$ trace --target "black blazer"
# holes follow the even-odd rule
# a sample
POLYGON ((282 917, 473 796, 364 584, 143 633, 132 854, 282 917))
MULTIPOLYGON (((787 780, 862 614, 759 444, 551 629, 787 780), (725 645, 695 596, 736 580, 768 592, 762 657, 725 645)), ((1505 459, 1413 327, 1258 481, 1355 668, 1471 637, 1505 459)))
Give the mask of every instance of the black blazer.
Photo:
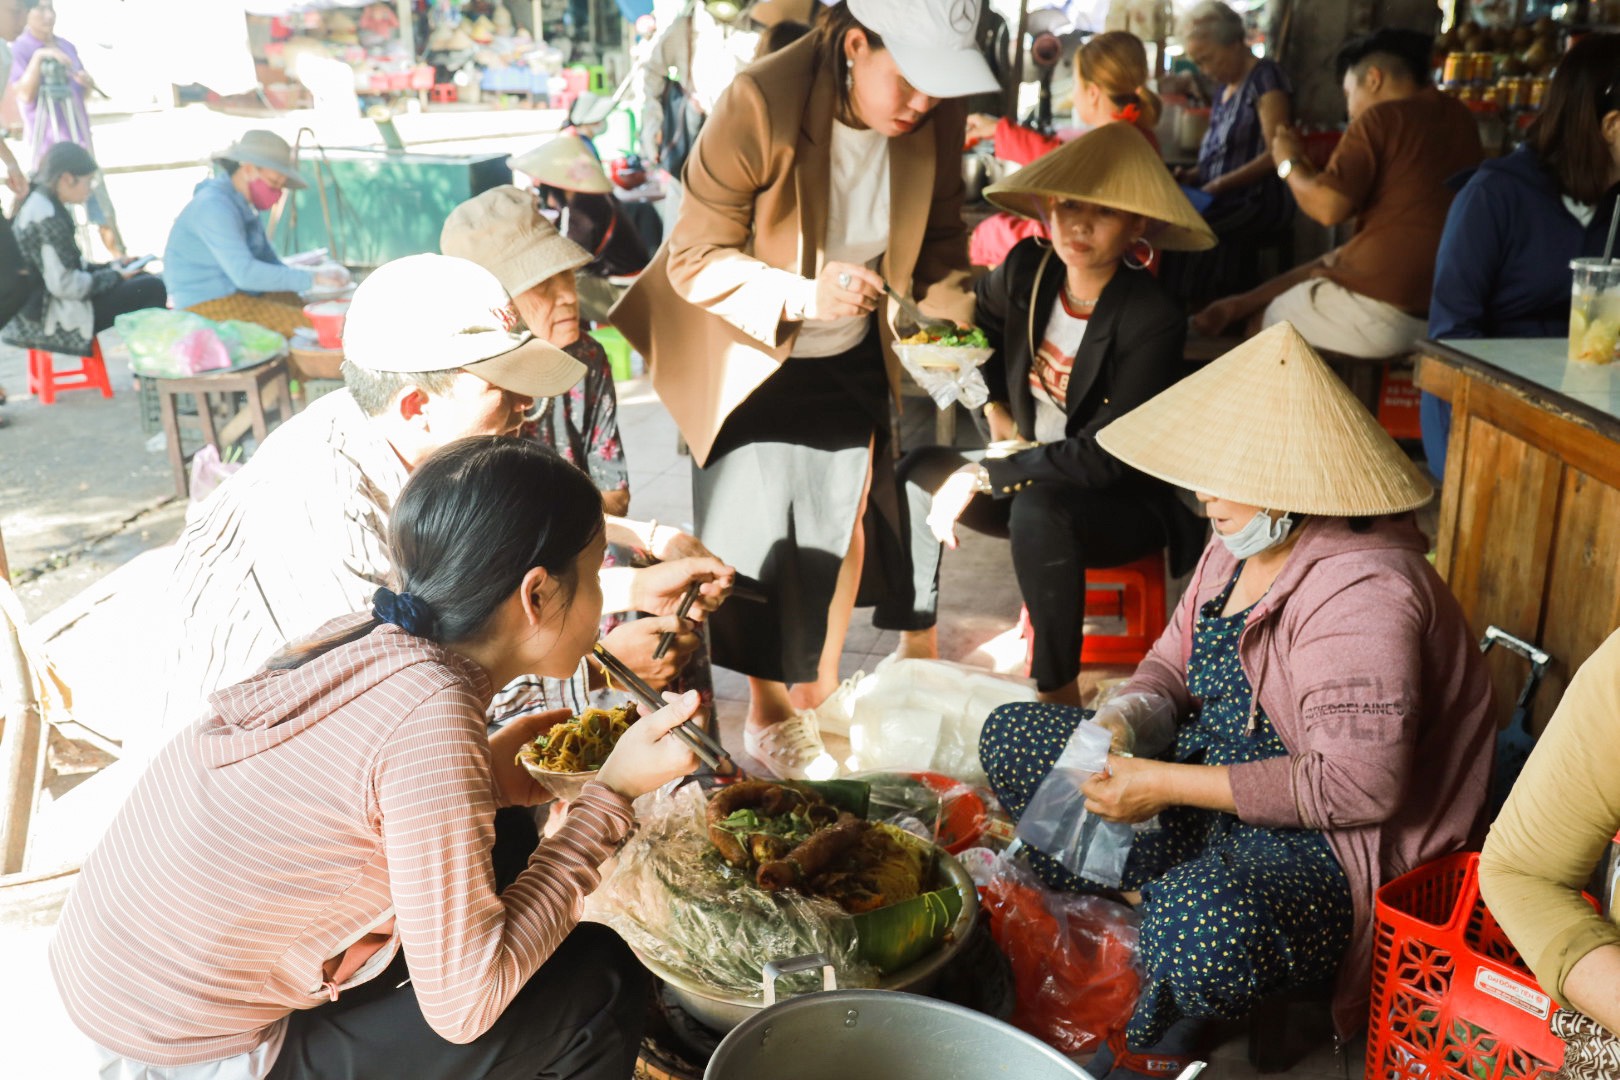
MULTIPOLYGON (((1121 267, 1099 296, 1072 370, 1066 401, 1066 439, 985 463, 998 498, 1009 497, 1032 481, 1049 480, 1099 489, 1156 482, 1116 459, 1099 446, 1094 436, 1103 426, 1168 388, 1187 372, 1183 355, 1188 323, 1182 307, 1163 290, 1150 273, 1121 267)), ((1004 262, 977 283, 977 321, 996 351, 982 368, 992 401, 1007 405, 1023 438, 1034 438, 1036 402, 1028 382, 1033 360, 1066 275, 1065 266, 1047 245, 1028 238, 1014 247, 1004 262)))

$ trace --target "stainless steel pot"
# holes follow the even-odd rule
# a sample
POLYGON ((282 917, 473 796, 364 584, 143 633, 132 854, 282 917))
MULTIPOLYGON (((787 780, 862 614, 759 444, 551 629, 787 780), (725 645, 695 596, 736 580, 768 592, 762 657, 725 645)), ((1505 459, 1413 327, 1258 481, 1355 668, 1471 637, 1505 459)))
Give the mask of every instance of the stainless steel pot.
MULTIPOLYGON (((1090 1074, 1035 1038, 989 1016, 955 1005, 916 995, 885 990, 834 990, 806 995, 767 1008, 738 1025, 723 1040, 708 1063, 703 1080, 858 1080, 987 1080, 998 1077, 1020 1080, 1091 1080, 1090 1074)), ((775 975, 825 964, 825 958, 815 957, 767 967, 767 997, 775 975)), ((831 965, 824 968, 826 982, 831 982, 831 965)))
MULTIPOLYGON (((962 908, 940 948, 914 963, 882 979, 879 988, 926 994, 937 984, 942 969, 965 945, 976 920, 978 909, 977 891, 970 877, 955 858, 942 852, 938 855, 941 877, 957 888, 962 897, 962 908)), ((725 993, 680 975, 647 956, 637 953, 643 965, 666 984, 675 1000, 688 1015, 717 1033, 726 1033, 767 1006, 759 998, 725 993)))

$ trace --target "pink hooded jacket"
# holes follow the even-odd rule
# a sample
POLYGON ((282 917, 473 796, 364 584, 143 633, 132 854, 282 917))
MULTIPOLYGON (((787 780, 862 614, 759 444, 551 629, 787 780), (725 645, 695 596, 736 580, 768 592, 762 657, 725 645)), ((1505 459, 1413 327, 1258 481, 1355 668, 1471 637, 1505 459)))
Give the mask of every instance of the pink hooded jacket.
MULTIPOLYGON (((1334 1018, 1341 1039, 1354 1035, 1367 1021, 1375 889, 1389 880, 1439 856, 1479 845, 1495 736, 1487 669, 1455 598, 1424 557, 1428 545, 1410 515, 1376 521, 1359 534, 1343 518, 1308 518, 1281 574, 1251 612, 1239 641, 1240 660, 1256 697, 1287 749, 1287 756, 1229 767, 1238 817, 1254 825, 1322 830, 1351 885, 1356 927, 1335 987, 1334 1018)), ((1183 718, 1196 706, 1185 681, 1196 612, 1223 589, 1238 564, 1217 538, 1209 544, 1171 623, 1122 692, 1147 692, 1171 699, 1183 718)))

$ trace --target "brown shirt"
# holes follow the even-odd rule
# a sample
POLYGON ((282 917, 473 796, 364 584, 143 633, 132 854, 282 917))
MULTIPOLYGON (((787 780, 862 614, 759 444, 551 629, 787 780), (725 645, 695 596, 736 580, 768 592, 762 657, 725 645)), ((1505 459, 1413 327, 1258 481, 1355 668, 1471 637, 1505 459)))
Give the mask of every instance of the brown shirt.
POLYGON ((1454 191, 1446 182, 1458 173, 1478 165, 1483 155, 1475 121, 1466 106, 1430 87, 1402 100, 1375 104, 1350 124, 1319 181, 1347 197, 1355 207, 1358 220, 1356 234, 1319 273, 1347 289, 1393 305, 1413 315, 1424 316, 1429 308, 1437 250, 1454 191))

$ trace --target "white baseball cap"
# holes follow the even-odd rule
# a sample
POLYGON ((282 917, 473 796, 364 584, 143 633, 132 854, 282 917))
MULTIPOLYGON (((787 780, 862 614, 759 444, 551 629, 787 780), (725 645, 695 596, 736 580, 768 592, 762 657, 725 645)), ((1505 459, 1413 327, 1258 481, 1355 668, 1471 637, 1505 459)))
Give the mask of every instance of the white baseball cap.
POLYGON ((435 254, 421 254, 398 259, 380 267, 359 284, 348 310, 342 339, 345 360, 374 371, 409 373, 463 369, 502 389, 537 399, 565 393, 585 375, 585 367, 565 352, 530 333, 521 322, 505 289, 491 272, 468 260, 435 254))
POLYGON ((980 0, 845 0, 857 21, 880 37, 908 83, 930 97, 945 99, 1002 90, 977 44, 976 34, 980 15, 980 0))

